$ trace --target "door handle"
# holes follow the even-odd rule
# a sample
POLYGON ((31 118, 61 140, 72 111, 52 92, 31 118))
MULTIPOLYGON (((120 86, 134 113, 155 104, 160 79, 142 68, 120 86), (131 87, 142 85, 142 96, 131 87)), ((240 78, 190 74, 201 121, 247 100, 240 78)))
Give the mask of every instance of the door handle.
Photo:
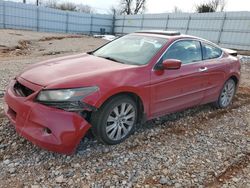
POLYGON ((204 72, 208 70, 208 68, 206 67, 201 67, 203 68, 199 68, 199 72, 204 72))

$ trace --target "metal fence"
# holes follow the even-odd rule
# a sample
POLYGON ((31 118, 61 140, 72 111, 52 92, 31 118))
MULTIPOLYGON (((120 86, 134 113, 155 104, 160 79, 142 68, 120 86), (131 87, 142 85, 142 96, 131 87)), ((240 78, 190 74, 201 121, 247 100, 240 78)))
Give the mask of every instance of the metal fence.
POLYGON ((124 34, 143 29, 158 29, 177 30, 183 33, 198 36, 212 41, 224 47, 243 50, 250 50, 250 12, 230 12, 208 13, 198 14, 200 13, 186 13, 154 14, 132 15, 116 16, 115 19, 112 15, 98 14, 89 14, 74 12, 64 11, 31 5, 24 4, 5 1, 0 1, 0 28, 4 28, 23 29, 40 31, 51 32, 79 33, 94 34, 100 33, 104 28, 106 33, 124 34))
POLYGON ((245 50, 250 50, 250 12, 220 12, 216 13, 181 13, 159 14, 132 15, 120 16, 116 16, 115 23, 115 33, 119 33, 121 34, 135 32, 133 31, 144 29, 158 29, 177 30, 181 32, 181 33, 198 36, 209 40, 224 47, 229 48, 245 50))
POLYGON ((88 14, 76 12, 64 11, 54 9, 19 3, 10 2, 6 1, 0 1, 0 28, 24 29, 48 32, 78 33, 92 34, 96 33, 100 33, 100 29, 105 30, 106 33, 111 33, 113 26, 113 16, 109 15, 95 14, 88 14))

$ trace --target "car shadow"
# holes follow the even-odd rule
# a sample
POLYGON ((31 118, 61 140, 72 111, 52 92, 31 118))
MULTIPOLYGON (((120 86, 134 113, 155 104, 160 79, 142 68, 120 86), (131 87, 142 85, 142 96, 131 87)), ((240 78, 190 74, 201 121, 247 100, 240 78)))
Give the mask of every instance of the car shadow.
MULTIPOLYGON (((182 136, 191 131, 195 129, 201 129, 201 128, 205 122, 215 118, 221 118, 225 114, 230 112, 231 110, 236 109, 242 106, 250 104, 250 88, 246 87, 240 87, 238 92, 235 97, 233 102, 230 107, 223 109, 217 109, 213 104, 208 104, 197 106, 183 110, 179 112, 173 113, 157 118, 145 122, 145 123, 137 125, 137 128, 134 134, 142 134, 146 131, 155 129, 159 127, 167 131, 166 133, 174 134, 182 136), (188 125, 184 123, 182 124, 177 124, 177 122, 183 119, 185 120, 191 117, 193 122, 188 125)), ((89 150, 93 148, 103 148, 103 149, 111 147, 117 147, 115 146, 108 146, 98 142, 94 137, 90 130, 77 149, 76 153, 84 153, 85 150, 89 150)), ((191 123, 191 120, 187 121, 191 123)), ((132 138, 130 137, 128 140, 132 138)))
MULTIPOLYGON (((138 124, 134 134, 139 134, 144 132, 147 130, 154 129, 161 126, 168 128, 170 133, 178 134, 183 131, 181 131, 176 129, 176 127, 168 125, 171 121, 173 123, 178 121, 187 117, 193 117, 197 115, 199 113, 205 113, 210 111, 214 109, 217 109, 210 104, 205 104, 207 105, 203 105, 194 107, 178 112, 173 113, 157 118, 147 121, 146 122, 142 124, 138 124)), ((84 153, 92 148, 98 148, 100 147, 104 149, 106 147, 116 147, 114 146, 109 146, 98 142, 95 138, 90 129, 79 145, 76 152, 78 154, 84 154, 84 153)))

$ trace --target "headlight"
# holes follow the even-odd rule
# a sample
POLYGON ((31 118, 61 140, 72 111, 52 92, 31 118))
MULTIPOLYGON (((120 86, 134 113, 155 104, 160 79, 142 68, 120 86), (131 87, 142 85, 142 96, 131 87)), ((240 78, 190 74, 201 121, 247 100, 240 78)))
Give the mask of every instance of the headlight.
POLYGON ((79 101, 90 94, 99 90, 99 88, 95 86, 91 87, 79 88, 71 89, 67 89, 49 90, 43 90, 38 94, 37 99, 38 101, 45 102, 55 102, 74 101, 79 101))

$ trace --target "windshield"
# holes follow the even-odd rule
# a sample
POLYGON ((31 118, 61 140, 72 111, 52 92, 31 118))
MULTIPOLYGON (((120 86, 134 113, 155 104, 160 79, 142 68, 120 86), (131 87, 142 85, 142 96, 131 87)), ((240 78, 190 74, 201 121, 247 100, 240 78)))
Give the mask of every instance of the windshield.
POLYGON ((112 60, 118 62, 126 64, 143 65, 147 64, 151 59, 163 46, 167 41, 167 39, 156 37, 137 35, 127 35, 111 42, 97 50, 93 53, 93 55, 104 58, 112 60))

